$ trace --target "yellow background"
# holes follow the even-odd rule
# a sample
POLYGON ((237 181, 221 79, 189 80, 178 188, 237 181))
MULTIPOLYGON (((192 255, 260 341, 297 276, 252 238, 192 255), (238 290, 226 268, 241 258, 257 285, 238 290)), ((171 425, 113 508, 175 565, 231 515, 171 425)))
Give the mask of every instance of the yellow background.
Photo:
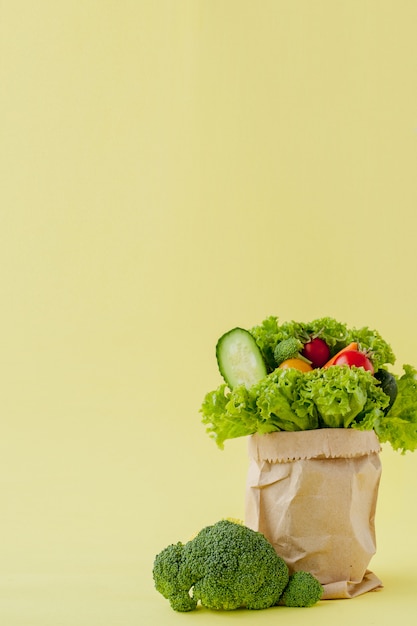
POLYGON ((399 615, 414 615, 417 574, 415 483, 417 456, 383 451, 383 473, 377 518, 378 551, 371 565, 386 585, 383 591, 348 601, 325 602, 306 612, 281 608, 260 612, 176 614, 153 588, 151 573, 154 554, 224 516, 243 517, 247 461, 245 440, 229 441, 221 452, 205 434, 198 411, 205 393, 221 383, 213 354, 217 337, 235 325, 251 327, 270 315, 305 321, 329 314, 351 325, 376 327, 392 345, 399 363, 417 364, 416 302, 417 4, 412 0, 140 0, 0 1, 0 270, 1 274, 0 621, 5 626, 126 626, 149 623, 272 623, 285 617, 288 624, 389 623, 399 615))

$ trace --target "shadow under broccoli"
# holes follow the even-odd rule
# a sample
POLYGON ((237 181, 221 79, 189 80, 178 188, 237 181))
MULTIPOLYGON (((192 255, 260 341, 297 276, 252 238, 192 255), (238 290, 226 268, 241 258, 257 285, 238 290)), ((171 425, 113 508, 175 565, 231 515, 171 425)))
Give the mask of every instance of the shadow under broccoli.
POLYGON ((153 576, 156 589, 170 602, 172 608, 177 611, 190 611, 196 609, 199 601, 205 608, 221 610, 232 610, 240 608, 255 609, 264 609, 280 604, 287 606, 308 607, 318 602, 324 590, 317 579, 307 572, 296 572, 290 576, 288 567, 264 535, 238 523, 228 520, 222 520, 213 525, 203 528, 195 538, 184 544, 180 542, 170 545, 156 556, 153 568, 153 576))

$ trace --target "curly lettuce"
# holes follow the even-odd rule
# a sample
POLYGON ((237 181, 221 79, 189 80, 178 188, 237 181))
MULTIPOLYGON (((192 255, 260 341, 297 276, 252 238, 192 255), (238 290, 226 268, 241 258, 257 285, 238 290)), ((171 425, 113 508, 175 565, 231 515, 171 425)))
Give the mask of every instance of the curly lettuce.
POLYGON ((264 320, 261 324, 250 329, 249 331, 254 338, 261 352, 263 358, 267 367, 267 372, 272 372, 276 366, 274 355, 274 351, 277 344, 284 339, 288 338, 278 324, 278 318, 274 316, 270 316, 264 320))
POLYGON ((400 377, 396 376, 398 389, 397 396, 392 406, 386 414, 381 416, 372 416, 370 413, 357 428, 374 429, 381 443, 389 443, 395 451, 399 451, 403 454, 407 451, 413 451, 417 449, 417 371, 412 365, 403 365, 404 374, 400 377))
POLYGON ((255 326, 249 330, 261 351, 269 373, 275 369, 274 349, 279 342, 294 336, 304 344, 313 337, 320 337, 326 342, 330 349, 332 356, 349 343, 357 342, 361 351, 368 352, 376 372, 383 364, 395 364, 395 356, 390 345, 384 340, 378 331, 366 327, 349 329, 346 325, 330 317, 322 317, 306 323, 291 321, 280 324, 277 317, 271 315, 259 325, 255 326))
POLYGON ((257 406, 257 394, 256 385, 248 389, 243 384, 230 391, 224 383, 217 389, 206 394, 200 410, 203 415, 202 422, 207 426, 206 431, 215 441, 219 448, 223 449, 225 440, 250 435, 256 432, 267 433, 276 430, 273 425, 263 424, 257 406))
POLYGON ((374 420, 383 415, 384 410, 388 404, 389 400, 388 396, 381 390, 372 374, 362 368, 343 366, 337 366, 322 370, 316 368, 305 380, 306 393, 313 401, 318 411, 320 427, 329 428, 350 428, 355 420, 358 424, 366 418, 374 420))
POLYGON ((293 321, 284 322, 280 325, 276 316, 270 316, 263 321, 260 325, 255 326, 249 330, 261 351, 263 357, 267 367, 268 372, 272 372, 276 366, 274 355, 274 350, 277 344, 286 339, 295 337, 303 343, 307 342, 313 337, 321 337, 332 350, 334 354, 345 344, 348 333, 346 325, 330 317, 325 317, 314 320, 308 323, 301 323, 293 321))
POLYGON ((379 387, 372 375, 361 368, 351 368, 345 366, 316 370, 305 373, 295 369, 276 370, 248 390, 243 385, 230 390, 224 385, 206 395, 201 410, 208 434, 213 437, 220 448, 224 448, 224 443, 227 439, 259 433, 310 430, 320 428, 346 428, 351 426, 355 420, 359 423, 365 420, 375 421, 382 416, 389 401, 388 397, 379 387))
POLYGON ((257 407, 262 424, 267 424, 275 431, 280 430, 291 431, 310 430, 318 427, 318 417, 315 407, 309 398, 303 396, 302 389, 304 379, 301 372, 295 369, 278 369, 258 384, 255 390, 257 407))

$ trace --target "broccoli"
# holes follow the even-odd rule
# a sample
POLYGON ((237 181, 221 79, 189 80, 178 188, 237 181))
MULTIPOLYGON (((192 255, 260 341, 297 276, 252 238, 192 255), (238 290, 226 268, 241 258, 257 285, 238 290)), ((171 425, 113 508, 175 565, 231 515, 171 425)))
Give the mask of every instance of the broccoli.
POLYGON ((309 607, 314 605, 321 599, 323 592, 323 587, 313 575, 304 571, 297 571, 290 575, 288 583, 281 598, 280 603, 288 607, 309 607))
POLYGON ((290 337, 279 342, 276 346, 274 350, 274 356, 277 367, 283 362, 289 359, 294 358, 299 358, 309 363, 312 363, 300 354, 303 348, 302 342, 298 339, 294 337, 290 337))
POLYGON ((190 596, 189 591, 193 584, 194 580, 191 576, 187 579, 187 572, 183 567, 180 574, 180 566, 184 545, 180 542, 166 547, 155 559, 153 574, 156 588, 165 598, 169 599, 171 605, 174 610, 183 612, 192 610, 196 608, 197 604, 196 600, 190 596))
POLYGON ((193 611, 199 602, 205 607, 210 609, 231 610, 240 608, 255 609, 264 609, 278 604, 290 579, 288 567, 263 534, 231 520, 221 520, 215 524, 204 528, 191 540, 185 544, 179 543, 169 546, 157 555, 154 562, 153 575, 156 590, 169 600, 172 608, 177 611, 193 611))

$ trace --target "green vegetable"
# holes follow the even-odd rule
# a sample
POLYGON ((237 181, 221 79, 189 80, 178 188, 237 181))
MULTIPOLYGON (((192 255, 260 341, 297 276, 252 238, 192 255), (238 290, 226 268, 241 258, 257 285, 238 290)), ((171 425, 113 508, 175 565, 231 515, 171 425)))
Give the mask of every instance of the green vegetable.
POLYGON ((264 320, 261 325, 256 326, 249 331, 254 338, 260 350, 267 367, 267 371, 270 372, 276 368, 276 363, 274 355, 275 346, 276 346, 278 342, 291 336, 282 332, 278 325, 278 318, 271 316, 264 320))
POLYGON ((216 355, 219 369, 226 383, 232 388, 237 386, 243 384, 248 388, 261 379, 267 374, 266 366, 261 353, 252 335, 246 330, 239 328, 235 328, 226 333, 218 340, 216 348, 216 355))
POLYGON ((270 316, 259 325, 251 328, 249 332, 253 335, 266 363, 269 373, 276 367, 274 356, 275 347, 279 342, 289 338, 296 338, 304 344, 314 337, 321 337, 330 348, 332 356, 349 343, 356 341, 361 351, 369 353, 376 372, 383 364, 395 364, 395 357, 390 346, 381 336, 378 332, 367 327, 350 329, 344 324, 330 317, 319 318, 310 322, 301 323, 292 321, 279 324, 276 316, 270 316))
MULTIPOLYGON (((348 330, 345 324, 338 321, 330 317, 323 317, 310 322, 298 324, 302 330, 299 338, 303 341, 316 337, 319 337, 325 341, 327 345, 331 348, 333 353, 337 352, 339 348, 347 343, 348 330)), ((290 322, 289 325, 294 324, 294 322, 290 322)), ((286 327, 288 323, 282 326, 286 327)))
POLYGON ((379 387, 370 372, 365 370, 361 367, 335 366, 322 370, 313 370, 312 375, 305 379, 300 398, 309 398, 314 404, 318 412, 320 426, 328 428, 348 428, 355 422, 361 422, 365 417, 375 419, 382 417, 384 409, 388 403, 388 398, 379 387))
MULTIPOLYGON (((202 406, 200 410, 203 415, 202 421, 207 427, 207 431, 216 441, 219 448, 224 448, 224 440, 245 436, 258 431, 258 427, 259 417, 256 402, 257 397, 253 387, 248 390, 245 386, 240 386, 231 391, 223 384, 217 390, 210 392, 205 396, 202 406)), ((273 432, 275 430, 272 424, 269 429, 265 428, 262 432, 273 432)))
POLYGON ((395 400, 387 414, 379 417, 373 421, 369 421, 366 426, 374 429, 382 443, 389 442, 394 450, 404 453, 407 451, 413 451, 417 449, 417 370, 413 367, 409 365, 403 365, 404 374, 397 379, 398 392, 395 400))
MULTIPOLYGON (((277 367, 286 360, 294 358, 300 358, 304 359, 304 357, 301 357, 300 353, 303 348, 303 345, 301 341, 294 337, 290 337, 281 341, 277 344, 274 350, 274 357, 277 367)), ((306 358, 305 360, 309 362, 306 358)))
POLYGON ((197 606, 196 600, 190 596, 189 591, 193 583, 193 578, 186 572, 185 567, 181 567, 184 546, 180 541, 176 544, 170 545, 158 554, 154 562, 153 575, 155 587, 165 598, 169 599, 171 606, 174 610, 184 612, 194 610, 197 606))
POLYGON ((312 400, 303 394, 303 387, 306 380, 304 377, 312 372, 305 373, 297 369, 290 368, 275 371, 253 389, 256 394, 256 403, 259 417, 256 431, 261 433, 280 430, 291 431, 311 430, 319 426, 317 410, 312 400))
POLYGON ((281 324, 278 323, 278 318, 274 316, 270 316, 263 321, 260 325, 251 328, 249 332, 253 335, 261 351, 269 373, 275 369, 276 365, 274 354, 275 347, 281 341, 291 338, 296 338, 303 343, 310 341, 312 337, 319 337, 323 339, 331 349, 333 354, 346 344, 346 339, 348 332, 347 327, 343 324, 330 317, 319 318, 309 323, 300 323, 292 321, 281 324))
MULTIPOLYGON (((264 609, 278 604, 289 580, 289 571, 285 562, 276 552, 264 535, 245 526, 228 520, 222 520, 213 525, 202 529, 195 538, 185 544, 179 543, 167 547, 155 557, 153 569, 153 577, 156 589, 169 601, 173 609, 179 611, 194 611, 199 601, 205 608, 220 610, 232 610, 240 608, 255 609, 264 609)), ((308 589, 313 586, 309 576, 307 585, 305 580, 297 582, 298 595, 305 600, 313 601, 308 589)))
POLYGON ((323 594, 323 588, 319 581, 310 573, 302 571, 297 571, 290 576, 289 581, 281 599, 281 602, 288 607, 310 607, 317 603, 321 598, 323 594))
POLYGON ((219 448, 223 448, 225 440, 237 437, 250 435, 256 432, 263 434, 282 430, 289 431, 309 430, 324 427, 342 428, 360 424, 366 419, 368 423, 372 423, 383 415, 389 399, 369 372, 362 369, 346 366, 317 369, 305 373, 295 369, 276 370, 248 390, 240 387, 228 392, 224 385, 206 395, 201 408, 203 422, 207 428, 207 432, 216 442, 219 448))
POLYGON ((396 377, 385 369, 381 368, 375 374, 375 378, 380 381, 382 391, 388 396, 390 400, 388 405, 385 410, 385 414, 389 411, 395 400, 397 396, 398 392, 398 387, 396 377))

